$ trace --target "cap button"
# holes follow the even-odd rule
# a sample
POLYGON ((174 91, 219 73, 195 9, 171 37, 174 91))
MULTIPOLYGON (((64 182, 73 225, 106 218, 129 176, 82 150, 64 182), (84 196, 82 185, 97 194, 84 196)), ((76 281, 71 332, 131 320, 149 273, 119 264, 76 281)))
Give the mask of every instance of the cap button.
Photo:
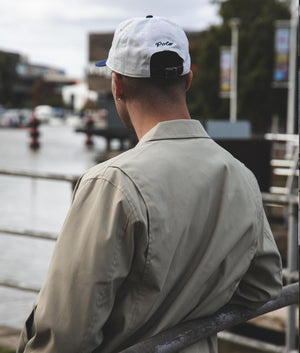
POLYGON ((153 15, 147 15, 146 18, 153 18, 153 15))

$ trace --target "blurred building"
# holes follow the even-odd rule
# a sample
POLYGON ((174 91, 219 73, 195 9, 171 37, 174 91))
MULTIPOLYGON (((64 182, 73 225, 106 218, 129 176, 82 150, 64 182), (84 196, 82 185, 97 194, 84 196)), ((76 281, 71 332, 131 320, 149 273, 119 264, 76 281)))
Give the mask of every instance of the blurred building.
POLYGON ((96 102, 98 98, 98 96, 96 92, 88 89, 88 86, 86 82, 79 82, 79 83, 72 85, 67 85, 62 88, 62 97, 64 102, 67 106, 72 107, 72 109, 76 111, 80 111, 84 109, 88 102, 96 102))
POLYGON ((75 84, 78 79, 67 77, 64 70, 52 66, 37 64, 30 62, 28 58, 17 53, 13 53, 0 50, 1 61, 0 70, 1 81, 0 90, 1 99, 0 104, 5 106, 22 107, 32 107, 43 104, 47 104, 55 106, 60 106, 62 103, 62 88, 67 85, 75 84))
POLYGON ((45 65, 34 64, 30 62, 27 56, 20 56, 19 58, 19 62, 17 66, 17 72, 20 76, 25 77, 42 77, 61 76, 65 76, 65 71, 59 68, 50 67, 45 65))
POLYGON ((76 78, 67 77, 64 70, 50 66, 31 63, 26 57, 21 56, 16 69, 19 76, 19 81, 16 87, 16 92, 21 98, 33 101, 32 102, 32 106, 43 104, 56 105, 60 106, 62 102, 62 88, 68 85, 73 85, 77 82, 76 78))
POLYGON ((88 61, 89 59, 87 70, 87 78, 89 89, 97 92, 100 94, 106 94, 110 93, 111 87, 111 80, 106 68, 105 67, 101 68, 95 67, 95 63, 103 59, 107 58, 108 54, 112 41, 113 37, 113 33, 90 33, 88 42, 89 44, 88 61))

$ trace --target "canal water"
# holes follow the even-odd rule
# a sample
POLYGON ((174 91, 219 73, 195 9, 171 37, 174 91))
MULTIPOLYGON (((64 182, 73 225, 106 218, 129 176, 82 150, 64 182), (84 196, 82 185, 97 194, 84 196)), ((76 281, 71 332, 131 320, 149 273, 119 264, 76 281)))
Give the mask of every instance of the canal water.
MULTIPOLYGON (((94 138, 94 148, 88 149, 85 145, 85 135, 75 132, 74 128, 69 126, 56 126, 42 125, 40 129, 40 140, 41 146, 38 151, 32 151, 29 147, 29 132, 25 129, 0 129, 0 170, 7 169, 16 171, 45 172, 80 176, 86 169, 96 164, 95 157, 105 149, 105 141, 100 137, 94 138)), ((66 182, 45 180, 11 176, 0 175, 0 229, 30 230, 58 234, 60 230, 69 207, 72 195, 71 183, 66 182)), ((40 288, 44 282, 54 246, 54 241, 22 237, 0 232, 0 282, 6 281, 32 288, 40 288)), ((26 318, 30 311, 36 294, 3 287, 0 286, 0 325, 22 328, 26 318)))

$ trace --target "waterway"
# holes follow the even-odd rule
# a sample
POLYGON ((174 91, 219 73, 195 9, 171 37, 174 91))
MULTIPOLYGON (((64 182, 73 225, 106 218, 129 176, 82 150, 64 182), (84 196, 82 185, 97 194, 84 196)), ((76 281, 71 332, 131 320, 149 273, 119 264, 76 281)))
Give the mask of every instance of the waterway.
MULTIPOLYGON (((75 132, 74 128, 69 126, 56 126, 42 125, 40 129, 40 140, 41 148, 37 151, 32 151, 29 147, 29 132, 25 129, 0 129, 0 169, 7 169, 17 171, 46 172, 71 175, 80 175, 87 169, 96 164, 95 157, 105 149, 105 142, 101 137, 94 138, 94 148, 88 149, 85 145, 85 135, 75 132)), ((38 232, 59 233, 70 204, 72 193, 71 184, 67 182, 33 179, 22 177, 0 175, 0 229, 32 230, 38 232)), ((40 288, 44 282, 54 246, 54 241, 22 237, 0 232, 0 281, 7 281, 29 287, 40 288)), ((3 287, 0 286, 0 325, 22 328, 37 294, 3 287)))

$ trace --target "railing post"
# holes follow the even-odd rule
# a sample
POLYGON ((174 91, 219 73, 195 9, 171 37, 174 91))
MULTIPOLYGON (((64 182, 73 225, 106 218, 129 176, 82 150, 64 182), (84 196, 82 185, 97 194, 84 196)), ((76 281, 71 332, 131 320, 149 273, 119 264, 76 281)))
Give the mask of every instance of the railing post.
MULTIPOLYGON (((287 268, 288 276, 292 273, 297 270, 298 259, 297 246, 297 217, 297 206, 289 202, 288 209, 288 245, 287 268)), ((296 325, 296 315, 297 305, 292 305, 287 308, 286 336, 286 352, 289 352, 297 348, 296 325)), ((290 276, 287 277, 287 282, 290 283, 290 276)))

